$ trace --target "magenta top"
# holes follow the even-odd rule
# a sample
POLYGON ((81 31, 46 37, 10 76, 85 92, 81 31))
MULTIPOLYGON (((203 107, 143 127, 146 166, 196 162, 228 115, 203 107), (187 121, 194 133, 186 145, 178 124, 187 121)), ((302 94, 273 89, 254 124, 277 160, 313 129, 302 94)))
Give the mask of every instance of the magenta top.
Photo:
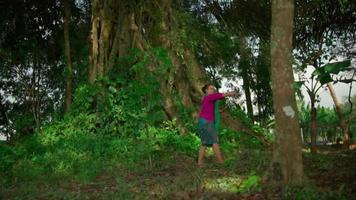
POLYGON ((223 93, 216 93, 212 94, 206 95, 202 98, 202 103, 201 110, 199 116, 201 118, 203 118, 209 121, 214 121, 215 116, 214 111, 214 105, 215 101, 219 100, 224 98, 224 97, 223 93))

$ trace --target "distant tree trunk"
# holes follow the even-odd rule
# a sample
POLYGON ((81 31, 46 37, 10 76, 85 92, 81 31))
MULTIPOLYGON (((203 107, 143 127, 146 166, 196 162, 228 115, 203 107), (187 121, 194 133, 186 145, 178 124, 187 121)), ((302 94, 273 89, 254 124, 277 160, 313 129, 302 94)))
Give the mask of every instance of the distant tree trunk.
POLYGON ((245 39, 246 39, 243 34, 240 34, 240 51, 239 49, 240 57, 240 68, 242 71, 241 76, 242 74, 243 82, 243 88, 245 93, 247 112, 251 120, 254 120, 253 115, 253 108, 251 98, 250 84, 249 72, 248 74, 249 68, 246 52, 246 48, 247 48, 245 39))
POLYGON ((39 60, 39 56, 37 61, 37 74, 36 87, 35 91, 36 95, 35 94, 36 110, 36 114, 37 118, 36 123, 36 129, 38 130, 40 128, 41 122, 41 107, 42 103, 41 94, 41 65, 42 65, 39 60))
POLYGON ((271 74, 270 45, 270 40, 263 42, 261 42, 259 49, 260 47, 259 54, 258 63, 256 67, 256 74, 255 72, 256 77, 257 91, 254 92, 258 94, 257 97, 257 103, 259 107, 259 112, 260 120, 259 120, 262 126, 266 126, 269 120, 269 115, 272 114, 273 110, 272 91, 270 83, 271 74))
POLYGON ((332 97, 335 107, 337 113, 339 118, 339 123, 341 127, 343 134, 343 147, 347 149, 349 148, 350 142, 350 135, 348 125, 345 120, 342 112, 340 103, 339 102, 333 87, 331 83, 327 83, 327 86, 329 90, 330 94, 332 97))
POLYGON ((276 140, 274 148, 273 156, 270 167, 265 177, 269 182, 280 186, 289 185, 302 185, 303 170, 300 129, 299 127, 298 112, 293 85, 294 81, 292 67, 292 59, 291 55, 292 49, 293 24, 294 10, 294 0, 272 0, 272 15, 271 38, 271 58, 272 68, 271 72, 272 88, 274 106, 274 111, 276 122, 276 140))
POLYGON ((65 100, 65 110, 66 112, 70 111, 72 102, 72 70, 71 51, 70 46, 69 31, 70 17, 71 19, 70 8, 70 0, 64 0, 64 36, 66 64, 67 68, 66 73, 66 81, 65 100))
POLYGON ((35 127, 37 130, 40 126, 41 121, 40 116, 41 112, 40 111, 41 104, 40 100, 40 69, 41 65, 39 62, 39 53, 34 48, 33 68, 31 85, 30 100, 29 100, 31 103, 31 111, 33 115, 33 118, 35 122, 35 127))
POLYGON ((16 129, 16 133, 18 132, 22 134, 30 134, 40 127, 41 121, 41 67, 40 58, 38 50, 35 47, 32 51, 33 53, 33 57, 31 61, 30 61, 32 65, 32 73, 30 79, 30 80, 27 85, 26 83, 25 95, 23 95, 24 108, 23 112, 24 112, 33 116, 29 120, 33 119, 34 123, 33 124, 29 124, 25 123, 27 125, 21 127, 20 129, 16 129))
MULTIPOLYGON (((311 104, 310 111, 310 115, 311 119, 310 124, 310 129, 311 145, 310 149, 313 154, 317 153, 317 141, 318 135, 317 126, 317 111, 316 106, 317 94, 322 85, 321 84, 319 85, 317 81, 314 79, 314 75, 311 80, 311 86, 310 88, 305 85, 304 86, 306 87, 310 100, 311 104)), ((317 60, 315 60, 313 61, 314 65, 313 65, 316 69, 318 65, 318 64, 317 60)))
MULTIPOLYGON (((256 120, 257 121, 261 123, 263 121, 263 117, 261 116, 263 116, 263 112, 261 107, 262 107, 261 103, 258 102, 257 105, 258 112, 256 120)), ((260 90, 257 91, 257 96, 261 95, 260 94, 260 90)))
POLYGON ((311 134, 311 153, 315 154, 316 152, 317 154, 317 109, 315 107, 315 95, 313 94, 308 94, 310 95, 311 105, 311 111, 310 109, 311 117, 311 130, 310 128, 311 134))
POLYGON ((245 92, 246 102, 247 109, 248 115, 250 118, 250 119, 254 121, 253 113, 253 109, 251 97, 250 84, 250 82, 249 78, 245 76, 244 78, 243 76, 243 88, 245 92))

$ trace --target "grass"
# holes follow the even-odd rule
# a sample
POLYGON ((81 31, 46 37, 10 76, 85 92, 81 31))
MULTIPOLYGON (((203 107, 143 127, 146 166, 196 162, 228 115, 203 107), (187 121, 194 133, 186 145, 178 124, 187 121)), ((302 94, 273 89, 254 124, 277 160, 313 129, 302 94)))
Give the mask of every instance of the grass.
MULTIPOLYGON (((198 168, 192 152, 178 151, 174 148, 165 146, 149 152, 148 147, 139 142, 134 144, 134 149, 125 153, 138 156, 132 161, 126 160, 127 156, 122 155, 118 158, 112 154, 100 159, 100 162, 95 161, 96 157, 88 157, 84 155, 90 155, 90 151, 84 151, 80 154, 76 151, 70 151, 71 147, 67 145, 67 149, 53 150, 50 155, 47 151, 28 157, 22 157, 14 162, 11 169, 10 179, 6 180, 7 184, 1 186, 0 199, 7 199, 121 199, 167 199, 203 197, 205 195, 236 195, 236 192, 246 192, 255 185, 248 185, 245 180, 249 180, 249 176, 238 174, 234 167, 238 160, 231 155, 226 155, 229 161, 224 165, 218 165, 209 151, 204 168, 198 168), (145 148, 145 153, 139 153, 139 148, 145 148), (52 167, 52 174, 48 173, 48 167, 52 167), (83 159, 87 162, 77 161, 73 159, 83 159), (48 164, 47 168, 38 164, 48 164), (63 158, 57 162, 52 158, 60 159, 63 158)), ((18 148, 27 146, 22 144, 18 148)), ((259 177, 255 175, 251 178, 259 177)), ((254 184, 258 184, 255 179, 254 184)))
POLYGON ((51 143, 40 137, 31 137, 10 146, 6 144, 1 144, 0 149, 2 160, 0 167, 2 167, 0 182, 0 199, 215 199, 352 199, 356 192, 355 186, 356 182, 355 166, 352 161, 356 159, 356 151, 333 152, 322 152, 316 155, 308 153, 303 153, 305 169, 305 185, 300 188, 287 188, 282 191, 276 191, 261 183, 261 179, 268 166, 271 154, 261 149, 244 148, 241 144, 236 149, 227 147, 225 142, 222 147, 227 161, 222 165, 217 164, 211 150, 208 151, 205 165, 201 168, 197 167, 196 160, 198 145, 198 139, 194 136, 177 137, 166 132, 160 132, 157 140, 149 141, 114 137, 101 137, 86 135, 59 139, 51 143))

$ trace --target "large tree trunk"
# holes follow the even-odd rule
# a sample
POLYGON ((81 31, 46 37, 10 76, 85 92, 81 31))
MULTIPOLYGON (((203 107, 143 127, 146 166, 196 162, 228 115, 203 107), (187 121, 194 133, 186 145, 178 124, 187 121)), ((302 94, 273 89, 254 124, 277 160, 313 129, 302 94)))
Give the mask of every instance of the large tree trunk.
POLYGON ((271 165, 265 177, 269 182, 279 185, 302 185, 303 170, 302 159, 300 130, 299 126, 298 113, 293 85, 294 81, 292 67, 292 56, 291 58, 293 29, 294 5, 293 0, 273 0, 272 3, 271 52, 272 71, 272 88, 274 107, 274 111, 276 122, 276 140, 271 165))
POLYGON ((133 40, 130 36, 133 36, 135 31, 138 29, 133 21, 134 19, 134 15, 130 15, 126 9, 127 2, 120 0, 115 1, 111 0, 108 1, 104 0, 92 0, 92 18, 91 41, 91 47, 89 61, 89 82, 94 84, 98 77, 105 75, 114 65, 118 57, 125 54, 125 51, 131 48, 133 40), (124 52, 119 52, 121 47, 124 52))
POLYGON ((71 51, 70 46, 69 31, 70 17, 71 19, 70 12, 70 1, 68 0, 64 0, 64 36, 66 64, 67 67, 66 72, 66 81, 65 100, 65 110, 66 112, 70 111, 72 102, 72 70, 71 51))
MULTIPOLYGON (((179 99, 186 108, 193 108, 192 117, 197 117, 201 101, 203 94, 201 89, 209 80, 203 68, 196 59, 194 54, 179 35, 177 21, 171 0, 129 2, 123 1, 114 1, 92 0, 92 29, 91 38, 92 42, 90 60, 89 81, 94 84, 97 77, 103 75, 110 70, 112 66, 116 63, 117 59, 129 53, 130 49, 135 48, 145 51, 152 47, 163 47, 168 51, 168 55, 172 62, 173 66, 165 72, 165 79, 161 81, 160 89, 163 100, 163 108, 165 112, 170 119, 176 118, 182 134, 186 132, 183 122, 174 99, 174 94, 178 94, 179 99), (147 12, 140 12, 136 9, 135 3, 152 10, 156 15, 152 16, 147 12)), ((253 131, 241 122, 227 114, 224 115, 228 117, 226 125, 233 128, 238 131, 244 130, 248 134, 252 134, 259 139, 263 138, 263 144, 269 144, 263 136, 253 131)), ((156 66, 150 65, 148 70, 155 70, 156 66)))
POLYGON ((341 127, 343 134, 343 147, 347 149, 349 148, 350 140, 350 135, 348 125, 345 120, 342 112, 340 103, 339 102, 333 87, 331 83, 327 83, 327 86, 330 92, 330 94, 332 97, 335 107, 337 113, 339 118, 339 123, 341 127))

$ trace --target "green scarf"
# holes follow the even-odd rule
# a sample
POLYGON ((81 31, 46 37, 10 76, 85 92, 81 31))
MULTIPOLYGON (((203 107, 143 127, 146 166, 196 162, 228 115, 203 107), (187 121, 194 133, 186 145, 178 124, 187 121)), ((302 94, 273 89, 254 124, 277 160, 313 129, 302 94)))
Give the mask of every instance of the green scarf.
POLYGON ((219 130, 220 116, 218 101, 215 101, 214 108, 214 112, 215 116, 214 121, 214 127, 217 132, 219 130))

